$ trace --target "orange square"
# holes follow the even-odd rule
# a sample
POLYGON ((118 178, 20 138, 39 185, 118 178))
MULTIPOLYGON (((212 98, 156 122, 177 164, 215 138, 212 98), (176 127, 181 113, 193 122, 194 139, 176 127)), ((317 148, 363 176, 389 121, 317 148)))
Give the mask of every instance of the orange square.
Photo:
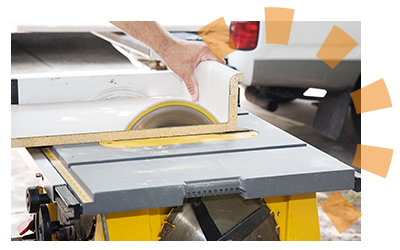
POLYGON ((316 56, 329 65, 332 69, 336 67, 340 62, 358 43, 349 35, 344 31, 337 26, 335 24, 325 40, 316 56))
POLYGON ((264 17, 265 21, 293 21, 295 10, 291 8, 279 7, 264 7, 264 17))
POLYGON ((292 24, 294 13, 294 9, 283 8, 273 7, 265 7, 265 20, 266 42, 268 44, 277 44, 288 45, 292 24))
POLYGON ((352 165, 353 165, 367 171, 384 178, 386 178, 390 167, 394 149, 383 148, 358 144, 357 147, 355 156, 352 165))
POLYGON ((359 219, 363 214, 357 209, 348 201, 337 191, 336 191, 331 195, 324 201, 320 204, 323 209, 333 224, 340 234, 345 231, 359 219))
POLYGON ((373 111, 386 108, 392 107, 392 104, 389 92, 383 78, 366 86, 358 90, 351 93, 351 96, 356 109, 357 114, 373 111))
POLYGON ((217 59, 219 60, 231 53, 236 51, 236 47, 231 44, 234 48, 230 47, 231 36, 228 28, 223 17, 222 17, 210 23, 202 28, 197 32, 203 40, 207 45, 217 59))
POLYGON ((279 44, 288 45, 289 43, 290 32, 292 28, 292 21, 265 21, 265 41, 269 44, 279 44))

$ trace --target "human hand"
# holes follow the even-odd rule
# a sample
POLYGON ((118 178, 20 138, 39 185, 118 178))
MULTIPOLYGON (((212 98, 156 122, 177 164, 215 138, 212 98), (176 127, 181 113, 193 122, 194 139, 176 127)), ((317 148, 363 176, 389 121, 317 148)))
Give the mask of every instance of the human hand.
POLYGON ((194 76, 194 71, 197 66, 200 62, 211 60, 212 61, 217 61, 225 65, 225 59, 218 60, 207 46, 207 45, 201 42, 193 42, 181 40, 175 40, 171 45, 166 47, 167 48, 165 52, 161 57, 170 69, 176 73, 184 82, 191 96, 192 102, 197 102, 199 98, 198 84, 194 76))
POLYGON ((219 62, 225 64, 224 59, 218 60, 204 42, 192 42, 176 38, 156 22, 115 21, 111 21, 111 23, 133 37, 141 41, 151 48, 160 56, 170 69, 176 73, 185 83, 193 102, 197 102, 199 98, 198 85, 194 75, 194 70, 200 62, 210 60, 219 62))

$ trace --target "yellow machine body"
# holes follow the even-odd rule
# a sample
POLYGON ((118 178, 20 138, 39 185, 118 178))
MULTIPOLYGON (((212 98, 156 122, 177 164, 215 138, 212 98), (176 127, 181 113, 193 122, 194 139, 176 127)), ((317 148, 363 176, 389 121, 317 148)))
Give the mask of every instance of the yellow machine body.
POLYGON ((271 210, 274 216, 280 236, 280 240, 285 241, 317 241, 321 240, 320 233, 318 211, 317 202, 315 193, 308 194, 302 194, 283 196, 263 198, 267 205, 271 210))
MULTIPOLYGON (((303 194, 263 198, 275 219, 280 240, 285 241, 320 241, 320 232, 316 196, 314 192, 310 194, 303 194)), ((105 219, 107 226, 109 240, 114 241, 152 241, 160 239, 159 235, 165 222, 164 220, 172 210, 174 208, 157 208, 151 209, 105 214, 105 219)), ((102 219, 102 215, 97 215, 96 229, 94 239, 96 241, 105 241, 102 219)))
MULTIPOLYGON (((161 230, 164 220, 172 210, 172 208, 156 208, 154 209, 149 209, 105 214, 105 217, 109 240, 112 241, 156 241, 160 239, 158 236, 161 230)), ((96 224, 96 229, 94 237, 94 241, 105 241, 104 229, 103 231, 104 226, 102 218, 102 215, 97 215, 96 224)))

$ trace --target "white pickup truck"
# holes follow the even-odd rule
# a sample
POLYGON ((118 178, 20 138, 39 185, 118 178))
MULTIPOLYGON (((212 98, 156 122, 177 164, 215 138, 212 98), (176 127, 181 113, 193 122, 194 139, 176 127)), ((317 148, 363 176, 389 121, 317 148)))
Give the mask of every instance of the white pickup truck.
MULTIPOLYGON (((231 36, 238 50, 228 56, 228 64, 243 73, 244 81, 240 83, 246 88, 245 95, 248 100, 270 111, 276 111, 278 103, 290 101, 296 98, 320 99, 318 113, 314 121, 314 129, 332 139, 336 139, 340 136, 347 114, 349 105, 352 106, 352 102, 349 93, 361 87, 361 22, 334 21, 330 22, 302 21, 293 21, 288 45, 266 44, 265 23, 257 21, 241 22, 231 21, 230 27, 231 36), (359 44, 333 69, 320 59, 316 55, 334 25, 338 26, 355 40, 359 44)), ((353 123, 358 134, 361 134, 361 116, 356 114, 353 105, 352 111, 353 123)))

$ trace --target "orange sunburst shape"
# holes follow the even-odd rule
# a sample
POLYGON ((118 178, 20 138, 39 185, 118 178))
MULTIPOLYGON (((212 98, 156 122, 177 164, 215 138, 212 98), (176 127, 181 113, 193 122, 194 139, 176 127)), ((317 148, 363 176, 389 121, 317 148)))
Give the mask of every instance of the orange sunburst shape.
POLYGON ((202 28, 197 32, 217 59, 219 60, 231 53, 237 50, 235 46, 232 42, 230 46, 231 36, 229 30, 223 17, 222 17, 208 24, 202 28))
POLYGON ((362 213, 357 209, 348 201, 337 191, 336 191, 325 200, 320 205, 327 215, 337 230, 340 234, 347 230, 351 226, 362 216, 362 213))
POLYGON ((394 149, 383 148, 358 144, 357 147, 355 156, 352 165, 353 165, 381 177, 386 178, 390 167, 394 149))
POLYGON ((352 98, 357 114, 373 111, 381 109, 388 108, 392 107, 392 104, 388 89, 383 79, 381 79, 364 87, 350 94, 352 98))
POLYGON ((277 44, 288 45, 291 30, 293 19, 294 13, 294 9, 283 8, 275 7, 265 7, 265 20, 266 42, 268 44, 277 44))
POLYGON ((337 26, 335 24, 334 26, 328 35, 326 39, 318 52, 316 56, 319 58, 332 68, 332 69, 336 67, 343 59, 358 43, 349 35, 344 31, 337 26))

